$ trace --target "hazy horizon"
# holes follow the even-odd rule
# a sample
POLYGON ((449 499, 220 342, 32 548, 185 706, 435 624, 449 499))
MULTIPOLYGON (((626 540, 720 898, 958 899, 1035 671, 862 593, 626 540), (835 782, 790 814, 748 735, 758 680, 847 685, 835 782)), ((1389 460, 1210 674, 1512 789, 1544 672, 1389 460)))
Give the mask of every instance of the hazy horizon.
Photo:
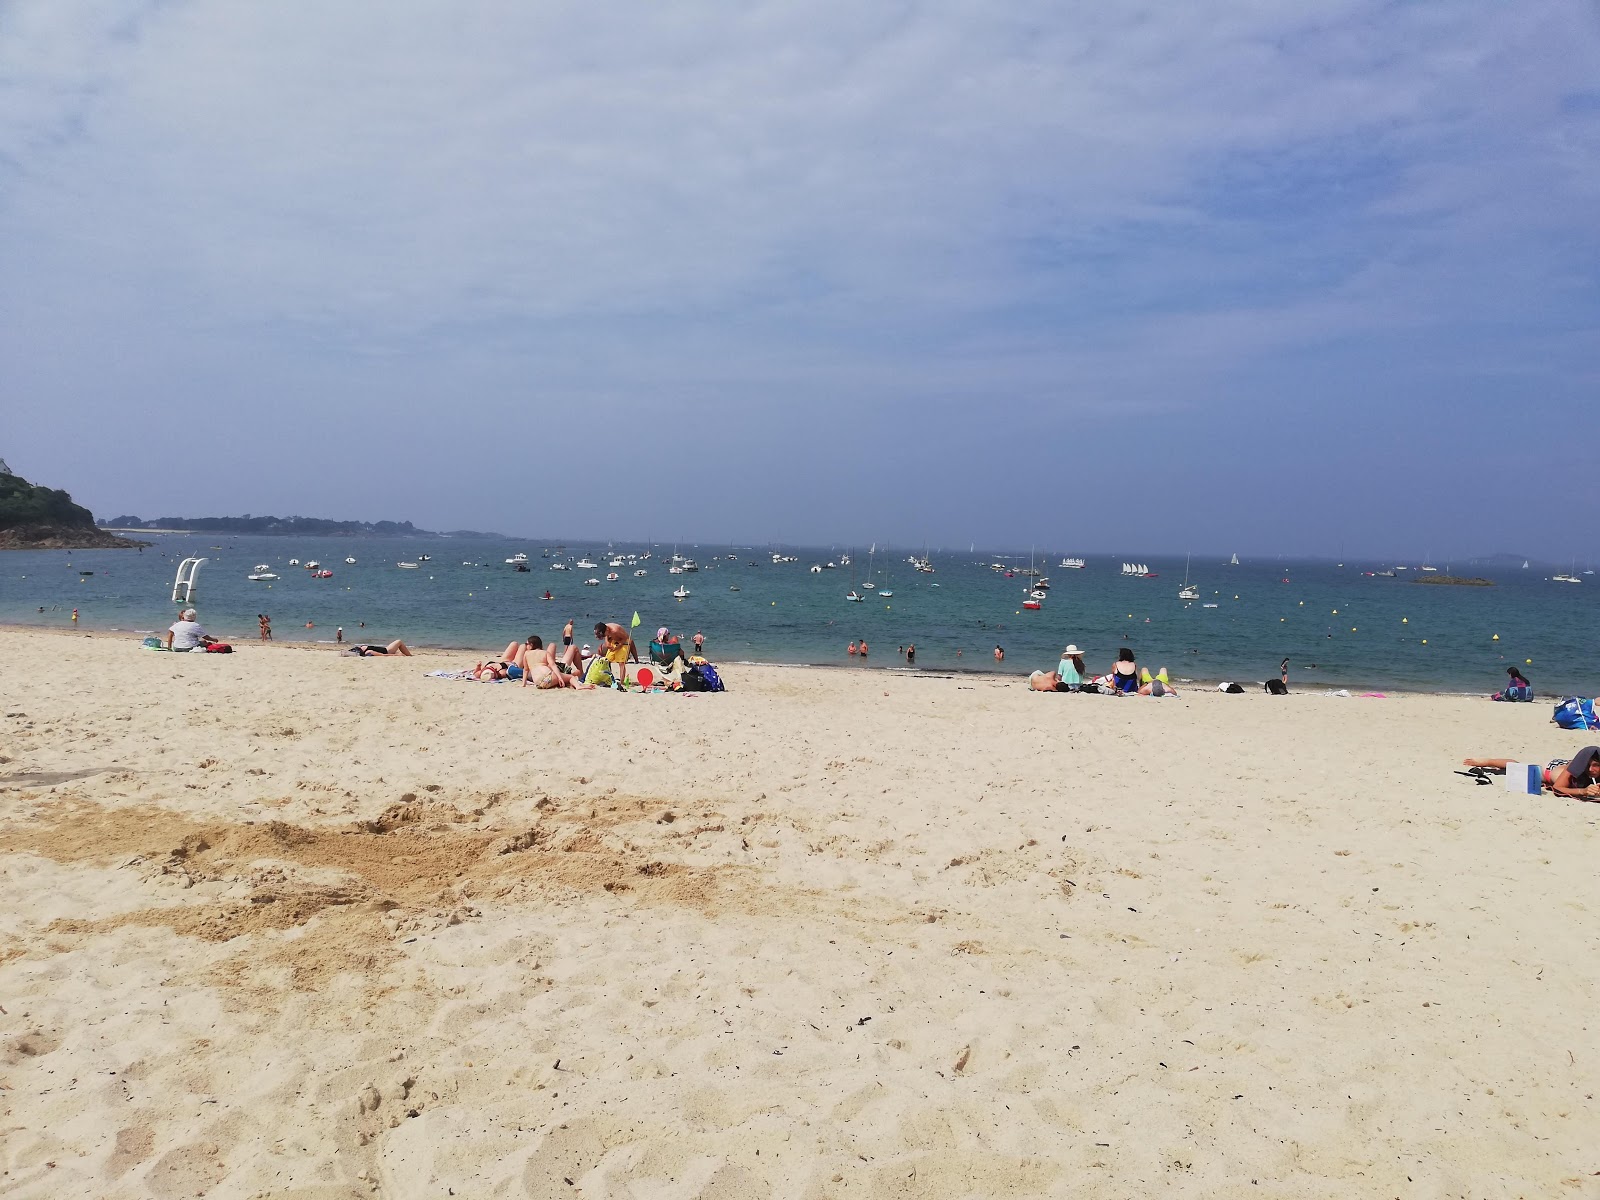
POLYGON ((471 7, 163 4, 153 0, 13 0, 0 39, 0 454, 24 477, 67 490, 99 516, 308 512, 442 528, 615 530, 610 536, 751 544, 1050 545, 1058 553, 1220 551, 1448 562, 1496 552, 1586 562, 1600 536, 1568 529, 1565 473, 1587 474, 1600 360, 1600 82, 1600 17, 1573 0, 1402 6, 1383 0, 1239 0, 1197 10, 1154 4, 982 8, 781 3, 610 9, 552 3, 471 7))

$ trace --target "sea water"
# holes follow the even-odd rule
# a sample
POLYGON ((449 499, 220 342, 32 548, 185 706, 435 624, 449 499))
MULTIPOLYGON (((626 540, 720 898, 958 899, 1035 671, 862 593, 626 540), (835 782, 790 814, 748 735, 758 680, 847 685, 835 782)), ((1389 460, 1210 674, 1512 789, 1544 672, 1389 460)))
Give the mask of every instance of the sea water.
POLYGON ((1551 582, 1546 571, 1512 569, 1491 573, 1495 587, 1423 586, 1416 570, 1378 578, 1375 563, 1202 558, 1188 565, 1201 600, 1181 601, 1184 561, 1138 554, 1158 578, 1123 577, 1121 561, 1088 555, 1085 570, 1037 563, 1052 583, 1040 611, 1025 610, 1027 556, 1003 558, 1012 576, 990 569, 996 555, 936 552, 931 575, 913 570, 906 550, 875 555, 871 580, 893 596, 867 592, 868 555, 857 551, 851 566, 813 573, 809 566, 838 561, 843 549, 789 548, 797 562, 773 563, 769 548, 682 545, 701 570, 676 576, 667 571, 674 547, 507 539, 379 539, 148 533, 146 550, 13 551, 0 554, 0 622, 67 628, 74 608, 84 631, 164 631, 177 610, 169 600, 177 564, 187 556, 204 557, 193 603, 208 630, 239 642, 257 638, 257 614, 270 614, 276 641, 328 642, 342 625, 346 642, 393 640, 487 655, 535 632, 550 641, 571 618, 579 641, 591 640, 594 622, 639 619, 640 646, 663 624, 687 641, 699 629, 713 660, 863 666, 845 652, 852 639, 869 642, 868 670, 904 667, 898 647, 915 644, 917 670, 993 670, 995 646, 1004 647, 1006 673, 1053 667, 1069 642, 1082 648, 1090 671, 1104 672, 1125 645, 1152 671, 1165 664, 1174 679, 1257 681, 1276 676, 1286 656, 1295 689, 1410 690, 1488 693, 1504 685, 1508 664, 1522 668, 1542 697, 1597 694, 1600 676, 1589 659, 1600 610, 1600 575, 1580 585, 1551 582), (334 576, 318 580, 288 559, 319 560, 334 576), (608 567, 615 554, 653 554, 636 565, 608 567), (594 569, 550 570, 550 563, 588 558, 594 569), (247 581, 257 563, 268 563, 277 581, 247 581), (519 552, 528 554, 531 571, 520 574, 504 561, 519 552), (680 584, 692 593, 681 601, 670 595, 680 584))

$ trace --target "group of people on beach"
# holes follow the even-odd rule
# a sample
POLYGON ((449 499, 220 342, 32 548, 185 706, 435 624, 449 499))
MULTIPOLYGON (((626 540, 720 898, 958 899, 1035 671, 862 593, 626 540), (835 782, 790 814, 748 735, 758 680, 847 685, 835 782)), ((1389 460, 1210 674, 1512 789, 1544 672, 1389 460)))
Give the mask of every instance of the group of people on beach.
MULTIPOLYGON (((469 674, 481 682, 520 681, 526 688, 589 690, 600 686, 627 685, 629 666, 641 663, 638 647, 629 629, 617 622, 597 622, 593 628, 595 643, 576 644, 573 619, 569 619, 563 628, 560 647, 530 633, 523 642, 511 642, 500 656, 477 663, 469 674)), ((674 650, 673 661, 689 661, 682 652, 681 641, 662 626, 652 646, 674 650)), ((697 630, 691 641, 696 659, 703 659, 705 635, 697 630)))
POLYGON ((1073 643, 1063 649, 1060 660, 1054 671, 1036 670, 1029 675, 1029 685, 1032 690, 1043 692, 1082 692, 1094 694, 1128 695, 1133 694, 1158 697, 1178 694, 1170 682, 1167 668, 1163 666, 1154 674, 1139 667, 1133 649, 1126 647, 1121 648, 1109 671, 1102 675, 1091 677, 1085 665, 1084 652, 1073 643))

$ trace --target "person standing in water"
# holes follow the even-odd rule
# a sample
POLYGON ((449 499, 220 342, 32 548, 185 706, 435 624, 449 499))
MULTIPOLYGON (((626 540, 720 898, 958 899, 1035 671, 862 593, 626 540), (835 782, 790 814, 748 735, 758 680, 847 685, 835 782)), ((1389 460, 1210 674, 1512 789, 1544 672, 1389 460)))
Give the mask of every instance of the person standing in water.
POLYGON ((905 659, 907 666, 913 666, 915 661, 916 649, 914 644, 907 644, 905 654, 905 659))
POLYGON ((705 639, 703 633, 697 630, 693 636, 692 640, 695 656, 703 656, 704 644, 705 639))
POLYGON ((573 630, 574 620, 569 618, 564 627, 562 633, 562 641, 563 647, 571 647, 573 639, 573 630))
POLYGON ((997 645, 994 649, 993 655, 995 663, 1000 663, 1004 661, 1005 653, 1002 646, 997 645))

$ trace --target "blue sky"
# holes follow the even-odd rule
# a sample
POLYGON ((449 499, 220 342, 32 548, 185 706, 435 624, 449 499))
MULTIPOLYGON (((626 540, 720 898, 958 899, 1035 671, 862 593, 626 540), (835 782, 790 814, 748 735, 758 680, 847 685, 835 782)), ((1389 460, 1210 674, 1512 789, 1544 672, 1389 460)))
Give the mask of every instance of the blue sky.
POLYGON ((1053 549, 1462 556, 1481 551, 1600 558, 1600 534, 1557 496, 1592 489, 1600 336, 1600 17, 1580 2, 1097 4, 809 3, 595 5, 0 1, 0 455, 28 477, 67 488, 99 514, 301 513, 560 536, 1049 546, 1053 549))

